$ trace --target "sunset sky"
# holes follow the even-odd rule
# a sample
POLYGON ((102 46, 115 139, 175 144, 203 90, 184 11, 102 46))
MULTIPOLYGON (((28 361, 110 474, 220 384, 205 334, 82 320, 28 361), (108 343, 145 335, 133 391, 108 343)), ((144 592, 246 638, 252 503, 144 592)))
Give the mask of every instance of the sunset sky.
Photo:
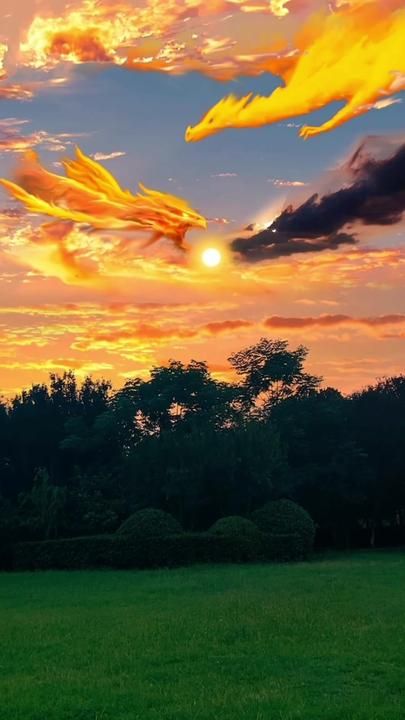
POLYGON ((399 222, 383 226, 361 225, 355 242, 312 252, 294 252, 254 263, 232 251, 230 243, 250 224, 264 228, 290 203, 294 206, 310 197, 315 187, 322 195, 339 185, 343 165, 365 136, 399 136, 404 130, 405 111, 401 91, 337 128, 306 141, 298 135, 302 124, 319 125, 334 115, 343 103, 337 101, 304 117, 302 113, 267 126, 228 130, 189 145, 183 132, 228 93, 269 95, 281 82, 280 77, 260 69, 266 41, 274 49, 284 36, 292 42, 297 30, 317 10, 345 12, 326 3, 297 0, 281 3, 245 3, 251 11, 241 11, 242 2, 205 2, 205 12, 198 12, 198 2, 167 0, 168 28, 161 16, 166 2, 150 2, 99 3, 109 22, 118 12, 130 19, 140 6, 154 12, 150 30, 177 58, 174 65, 142 71, 123 60, 144 41, 148 56, 157 52, 146 30, 143 38, 123 38, 118 59, 107 47, 105 57, 83 56, 84 38, 76 55, 33 55, 29 32, 38 17, 49 23, 87 5, 51 0, 1 0, 0 43, 4 43, 4 75, 0 81, 0 178, 10 178, 23 152, 33 148, 51 171, 62 173, 61 158, 72 155, 76 145, 108 168, 123 187, 135 192, 139 183, 184 198, 208 220, 208 230, 192 230, 187 237, 193 249, 185 254, 164 240, 144 250, 142 238, 112 231, 89 232, 76 225, 62 244, 57 234, 41 235, 40 224, 50 220, 29 214, 0 188, 0 395, 9 396, 34 382, 46 381, 49 373, 72 369, 80 376, 107 377, 118 387, 134 375, 147 376, 149 368, 172 358, 206 360, 217 377, 229 378, 229 354, 264 337, 288 339, 293 347, 301 343, 310 348, 308 371, 324 376, 324 383, 348 392, 384 376, 405 371, 405 246, 403 225, 399 222), (223 262, 216 268, 203 267, 200 253, 209 245, 223 251, 223 262), (243 57, 245 75, 228 60, 243 57), (218 79, 221 67, 230 68, 231 79, 218 79), (201 44, 210 49, 202 55, 188 49, 201 44), (189 20, 184 5, 194 8, 189 20))

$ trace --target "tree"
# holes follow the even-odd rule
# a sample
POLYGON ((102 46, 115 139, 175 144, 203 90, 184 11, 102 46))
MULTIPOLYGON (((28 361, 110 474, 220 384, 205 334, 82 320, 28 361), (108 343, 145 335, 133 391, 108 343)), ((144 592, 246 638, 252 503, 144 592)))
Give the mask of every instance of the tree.
POLYGON ((353 436, 350 420, 350 401, 335 390, 329 388, 305 397, 290 398, 276 407, 272 415, 272 421, 277 427, 286 450, 290 469, 289 495, 307 509, 325 535, 336 544, 350 545, 352 532, 357 528, 364 514, 368 487, 372 479, 372 471, 366 452, 353 436))
POLYGON ((188 529, 204 529, 221 516, 248 513, 282 491, 288 473, 277 433, 262 423, 252 421, 243 425, 218 430, 214 427, 196 426, 186 433, 180 429, 145 438, 129 455, 127 471, 128 479, 128 490, 133 508, 151 506, 161 508, 170 512, 188 529))
POLYGON ((302 397, 310 394, 316 390, 322 379, 304 372, 304 363, 307 357, 308 351, 302 344, 295 350, 289 350, 287 341, 262 338, 258 343, 233 354, 229 360, 238 375, 242 377, 242 386, 246 392, 246 397, 251 404, 258 403, 264 413, 283 400, 296 396, 302 397))
POLYGON ((377 529, 388 525, 398 528, 405 528, 405 374, 382 380, 360 392, 354 393, 351 398, 350 409, 351 433, 366 452, 373 470, 373 477, 367 488, 367 500, 365 510, 365 521, 370 531, 370 538, 373 543, 377 529))
POLYGON ((206 363, 192 360, 187 366, 178 361, 171 360, 168 365, 152 368, 150 381, 143 381, 137 378, 128 382, 118 394, 117 399, 121 401, 125 399, 132 403, 134 416, 139 429, 146 434, 153 434, 176 429, 181 426, 185 429, 196 423, 218 427, 222 427, 233 420, 237 412, 236 402, 237 392, 233 385, 214 380, 211 376, 206 363))
POLYGON ((128 512, 124 496, 120 475, 114 472, 113 468, 102 468, 93 474, 87 473, 77 466, 69 479, 69 483, 66 489, 66 500, 63 517, 61 521, 61 529, 66 537, 98 534, 114 532, 120 521, 128 512))
POLYGON ((332 388, 319 390, 319 378, 305 372, 307 350, 301 346, 291 351, 286 341, 261 339, 257 344, 233 354, 231 361, 240 378, 240 383, 219 382, 212 377, 206 363, 170 361, 168 365, 153 368, 149 380, 135 378, 114 394, 109 381, 87 378, 80 384, 72 372, 50 376, 50 383, 34 385, 8 402, 0 402, 0 524, 2 537, 33 539, 110 532, 131 512, 150 506, 171 512, 187 529, 205 529, 222 516, 247 515, 270 500, 289 497, 310 512, 318 526, 321 544, 398 544, 405 539, 405 376, 387 378, 347 398, 332 388))
POLYGON ((66 489, 61 487, 57 487, 50 482, 49 475, 46 469, 40 468, 36 473, 34 478, 32 487, 29 493, 21 494, 19 498, 18 516, 20 527, 29 537, 45 539, 56 536, 65 505, 66 497, 66 489))

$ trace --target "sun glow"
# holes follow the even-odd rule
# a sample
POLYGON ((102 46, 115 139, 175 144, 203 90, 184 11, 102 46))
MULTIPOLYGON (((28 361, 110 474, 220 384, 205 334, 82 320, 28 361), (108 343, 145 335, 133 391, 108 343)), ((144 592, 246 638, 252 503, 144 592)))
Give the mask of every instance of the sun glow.
POLYGON ((222 257, 221 252, 217 248, 209 247, 203 251, 202 256, 202 260, 205 266, 211 268, 217 267, 221 263, 222 257))

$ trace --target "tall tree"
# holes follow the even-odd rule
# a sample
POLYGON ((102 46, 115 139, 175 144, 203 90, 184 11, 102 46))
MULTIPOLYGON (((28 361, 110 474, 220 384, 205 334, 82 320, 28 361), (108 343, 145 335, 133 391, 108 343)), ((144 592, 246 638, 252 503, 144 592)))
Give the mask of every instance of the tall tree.
POLYGON ((178 361, 171 360, 168 365, 152 368, 150 380, 144 381, 137 378, 128 382, 118 396, 119 400, 125 398, 131 402, 138 426, 147 433, 157 433, 168 430, 173 430, 181 426, 185 429, 196 422, 220 427, 232 421, 237 411, 236 400, 238 394, 232 385, 214 380, 210 374, 206 363, 193 360, 186 365, 178 361))
POLYGON ((304 363, 307 357, 308 351, 302 344, 294 350, 290 350, 287 341, 261 338, 259 342, 231 355, 229 361, 237 373, 242 379, 242 386, 251 404, 258 403, 264 413, 283 400, 296 396, 307 396, 316 390, 322 379, 304 372, 304 363))

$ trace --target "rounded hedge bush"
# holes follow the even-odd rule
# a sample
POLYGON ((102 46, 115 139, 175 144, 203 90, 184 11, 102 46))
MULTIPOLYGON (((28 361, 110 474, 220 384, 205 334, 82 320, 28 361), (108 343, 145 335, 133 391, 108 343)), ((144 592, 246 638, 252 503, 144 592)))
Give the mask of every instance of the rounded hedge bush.
POLYGON ((118 534, 137 536, 145 538, 160 537, 164 537, 183 533, 183 529, 176 519, 170 514, 158 509, 148 508, 136 512, 127 518, 117 530, 118 534))
POLYGON ((257 561, 262 559, 263 553, 263 546, 262 534, 252 521, 239 516, 229 516, 220 519, 211 527, 208 534, 212 537, 217 537, 220 541, 232 543, 235 557, 239 557, 240 561, 257 561))
POLYGON ((299 505, 287 499, 283 499, 270 502, 252 513, 251 518, 260 531, 267 534, 280 535, 297 535, 301 544, 303 557, 307 557, 313 548, 315 533, 315 526, 313 520, 306 510, 299 505))
POLYGON ((256 524, 250 520, 240 516, 227 516, 216 521, 208 532, 218 535, 230 537, 245 537, 253 539, 257 539, 260 538, 260 532, 256 524))

